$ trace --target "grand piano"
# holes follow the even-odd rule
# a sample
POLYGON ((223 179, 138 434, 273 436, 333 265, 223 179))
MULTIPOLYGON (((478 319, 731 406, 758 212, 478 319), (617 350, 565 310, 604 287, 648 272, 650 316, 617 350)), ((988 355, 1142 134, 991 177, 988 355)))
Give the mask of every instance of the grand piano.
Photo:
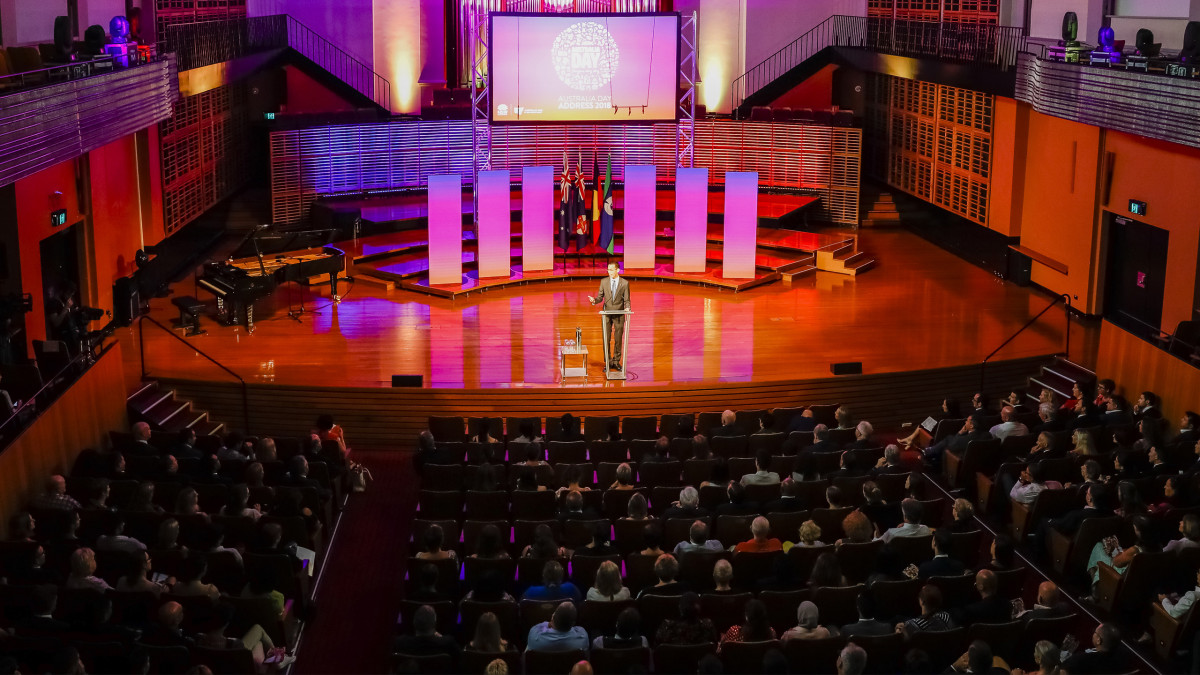
POLYGON ((226 325, 243 324, 249 333, 253 332, 253 305, 256 300, 270 294, 282 283, 298 281, 322 274, 329 274, 330 293, 335 302, 339 300, 338 289, 338 275, 345 270, 345 253, 332 245, 301 250, 229 259, 225 261, 206 263, 197 284, 217 297, 218 320, 226 325))

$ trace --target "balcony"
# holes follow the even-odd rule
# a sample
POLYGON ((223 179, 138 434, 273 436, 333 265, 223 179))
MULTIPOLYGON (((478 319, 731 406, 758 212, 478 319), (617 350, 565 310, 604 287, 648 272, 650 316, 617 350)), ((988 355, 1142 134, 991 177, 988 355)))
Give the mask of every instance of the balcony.
POLYGON ((177 71, 173 55, 154 57, 130 67, 117 67, 111 59, 76 62, 0 78, 0 185, 7 185, 55 164, 69 160, 168 118, 179 95, 177 71))

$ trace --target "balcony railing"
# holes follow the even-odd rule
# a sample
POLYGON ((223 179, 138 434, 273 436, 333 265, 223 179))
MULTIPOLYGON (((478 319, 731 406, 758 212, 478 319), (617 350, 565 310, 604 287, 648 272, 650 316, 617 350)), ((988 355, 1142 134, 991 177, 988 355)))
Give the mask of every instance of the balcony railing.
POLYGON ((908 57, 933 59, 1007 71, 1015 68, 1018 54, 1023 48, 1025 37, 1022 28, 977 24, 945 23, 836 15, 830 17, 746 72, 733 82, 734 108, 740 107, 751 96, 823 50, 832 47, 850 48, 908 57))
POLYGON ((158 46, 159 52, 176 52, 180 71, 208 66, 267 51, 290 48, 384 109, 390 109, 390 83, 371 68, 288 14, 172 25, 166 29, 158 46))

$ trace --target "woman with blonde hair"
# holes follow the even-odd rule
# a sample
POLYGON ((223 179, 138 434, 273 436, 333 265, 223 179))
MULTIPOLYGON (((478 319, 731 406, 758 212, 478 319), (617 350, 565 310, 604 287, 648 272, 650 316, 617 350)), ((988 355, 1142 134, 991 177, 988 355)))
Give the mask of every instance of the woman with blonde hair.
POLYGON ((476 625, 474 636, 468 646, 472 650, 488 653, 497 653, 506 651, 510 648, 508 642, 501 637, 501 628, 498 618, 494 613, 489 611, 480 615, 476 625))
POLYGON ((112 589, 107 582, 95 576, 97 566, 94 551, 86 546, 75 550, 70 557, 70 574, 65 584, 66 589, 85 589, 103 591, 112 589))
POLYGON ((180 491, 176 500, 176 504, 175 513, 183 515, 204 515, 204 513, 200 508, 198 501, 198 494, 196 490, 189 486, 180 491))
POLYGON ((1073 446, 1070 452, 1077 455, 1084 456, 1091 456, 1097 454, 1093 440, 1090 432, 1083 428, 1074 430, 1072 437, 1073 446))
POLYGON ((824 544, 819 540, 822 535, 822 531, 818 524, 811 519, 804 522, 800 527, 798 531, 799 539, 798 545, 805 546, 823 546, 824 544))
POLYGON ((605 560, 596 571, 594 586, 586 593, 586 600, 604 602, 629 600, 631 596, 628 588, 624 586, 618 565, 610 560, 605 560))
POLYGON ((615 474, 615 480, 613 484, 609 486, 610 490, 634 490, 634 480, 632 466, 628 463, 621 463, 617 468, 615 474))

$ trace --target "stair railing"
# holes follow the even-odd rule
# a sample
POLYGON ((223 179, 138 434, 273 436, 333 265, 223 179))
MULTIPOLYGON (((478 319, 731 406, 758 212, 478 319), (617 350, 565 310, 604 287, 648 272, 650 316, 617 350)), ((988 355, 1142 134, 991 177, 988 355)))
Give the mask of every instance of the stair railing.
POLYGON ((86 371, 103 357, 118 343, 114 340, 103 344, 90 344, 78 354, 71 358, 64 366, 51 376, 43 378, 43 384, 39 389, 22 400, 13 402, 15 406, 10 415, 0 423, 0 451, 15 440, 22 430, 31 425, 60 397, 67 392, 86 371))
POLYGON ((372 68, 346 52, 290 15, 286 15, 287 45, 346 84, 370 99, 385 110, 391 110, 390 82, 376 72, 372 68))
POLYGON ((244 378, 200 349, 192 343, 185 340, 169 328, 146 314, 142 314, 137 318, 138 332, 139 355, 142 380, 148 379, 150 373, 146 365, 145 351, 144 346, 145 334, 144 325, 147 321, 224 371, 240 382, 244 424, 244 429, 248 430, 252 427, 248 401, 248 386, 244 378))
POLYGON ((856 16, 833 15, 739 76, 732 84, 733 105, 735 109, 741 108, 747 99, 805 61, 829 47, 845 47, 916 58, 930 58, 1004 70, 1015 69, 1018 52, 1024 49, 1025 33, 1021 27, 947 22, 935 22, 856 16))
POLYGON ((1047 312, 1062 302, 1064 303, 1064 315, 1066 323, 1064 348, 1062 353, 1069 357, 1070 351, 1070 340, 1071 318, 1070 314, 1071 304, 1071 298, 1069 294, 1062 294, 1055 297, 1053 301, 1028 321, 1019 329, 1009 337, 999 346, 980 361, 980 383, 979 392, 985 392, 986 367, 990 359, 1036 322, 1047 312))

